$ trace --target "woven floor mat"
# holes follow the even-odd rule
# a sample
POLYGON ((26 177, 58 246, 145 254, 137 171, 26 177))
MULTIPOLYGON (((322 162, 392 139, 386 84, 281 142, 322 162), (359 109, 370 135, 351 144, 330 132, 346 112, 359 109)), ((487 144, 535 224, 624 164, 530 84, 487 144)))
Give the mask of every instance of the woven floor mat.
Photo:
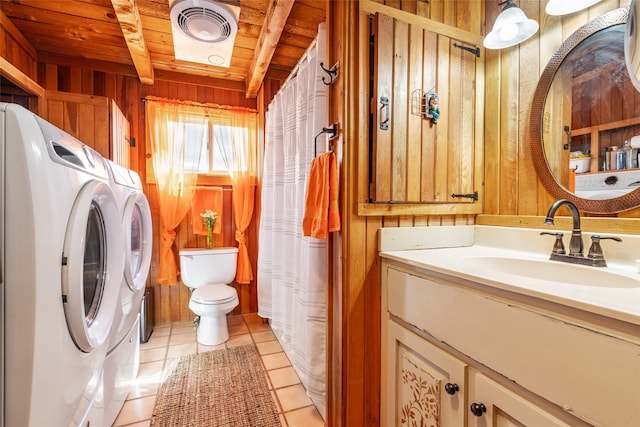
POLYGON ((253 344, 237 347, 184 356, 166 361, 169 365, 165 371, 165 377, 159 389, 151 423, 151 427, 205 426, 210 427, 281 427, 276 407, 268 387, 257 350, 253 344))

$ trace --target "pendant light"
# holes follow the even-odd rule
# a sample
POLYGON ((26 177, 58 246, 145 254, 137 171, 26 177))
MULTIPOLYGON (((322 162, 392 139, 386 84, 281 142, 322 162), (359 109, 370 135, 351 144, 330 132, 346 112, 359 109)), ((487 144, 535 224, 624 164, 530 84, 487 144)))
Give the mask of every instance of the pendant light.
POLYGON ((547 4, 545 8, 545 12, 549 15, 559 16, 573 13, 587 8, 599 2, 601 0, 570 0, 572 1, 564 0, 550 0, 547 4))
POLYGON ((524 12, 513 3, 513 0, 506 0, 499 3, 500 6, 504 6, 503 10, 496 19, 492 30, 485 38, 483 42, 484 47, 490 49, 500 49, 510 47, 520 43, 524 41, 536 33, 539 27, 538 23, 534 20, 528 18, 524 12))

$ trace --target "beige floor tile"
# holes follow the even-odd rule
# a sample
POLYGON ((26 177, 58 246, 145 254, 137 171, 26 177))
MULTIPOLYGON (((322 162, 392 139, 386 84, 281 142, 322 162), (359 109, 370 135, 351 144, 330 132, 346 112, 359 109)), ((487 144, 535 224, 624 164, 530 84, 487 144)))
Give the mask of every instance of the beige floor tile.
POLYGON ((314 406, 309 406, 307 407, 284 413, 285 418, 289 427, 324 427, 325 425, 323 420, 314 406))
POLYGON ((257 313, 251 313, 253 314, 248 314, 244 316, 246 322, 249 328, 252 332, 259 331, 267 331, 271 329, 266 319, 261 318, 257 313))
POLYGON ((164 360, 160 361, 156 361, 142 364, 139 365, 137 380, 142 379, 147 379, 152 378, 161 377, 164 364, 164 360))
POLYGON ((252 333, 254 332, 267 331, 271 331, 271 329, 269 325, 265 323, 247 323, 249 329, 252 333))
POLYGON ((170 335, 171 331, 171 325, 169 324, 170 325, 154 326, 153 329, 152 336, 166 336, 170 335))
POLYGON ((198 349, 198 353, 204 353, 210 351, 218 350, 226 348, 225 347, 225 343, 221 344, 212 346, 205 345, 198 343, 197 345, 198 349))
POLYGON ((266 370, 270 370, 285 367, 291 365, 289 360, 284 352, 279 352, 277 353, 267 354, 261 357, 266 370))
POLYGON ((181 323, 177 323, 172 326, 171 335, 186 333, 195 331, 193 322, 183 322, 181 323))
POLYGON ((157 394, 160 385, 162 381, 162 376, 156 376, 158 377, 145 378, 147 379, 140 378, 133 384, 131 389, 126 399, 134 399, 153 395, 157 394))
POLYGON ((197 345, 194 341, 190 343, 187 343, 169 346, 167 353, 167 359, 177 358, 180 357, 191 354, 197 354, 197 345))
POLYGON ((286 427, 287 425, 286 419, 285 418, 283 414, 279 414, 280 422, 282 426, 282 427, 286 427))
POLYGON ((232 336, 242 334, 248 334, 249 332, 248 326, 247 326, 244 322, 233 325, 228 323, 228 327, 229 335, 232 336))
POLYGON ((149 420, 152 416, 155 402, 156 395, 125 401, 123 407, 115 421, 113 426, 122 426, 136 422, 140 422, 145 420, 149 420))
POLYGON ((237 325, 244 324, 245 322, 244 317, 241 315, 228 315, 227 317, 227 321, 228 325, 237 325))
POLYGON ((262 355, 270 354, 275 353, 282 352, 283 350, 278 341, 266 341, 268 342, 256 343, 256 344, 259 354, 262 355))
POLYGON ((244 334, 243 335, 231 336, 227 342, 226 343, 227 347, 230 348, 245 345, 253 344, 253 341, 250 334, 244 334))
POLYGON ((169 340, 169 346, 172 346, 180 344, 190 343, 194 343, 196 340, 196 333, 193 329, 187 332, 176 334, 172 333, 169 340))
POLYGON ((272 331, 268 330, 270 331, 256 332, 252 333, 253 338, 256 343, 261 342, 272 341, 276 340, 276 338, 272 331))
POLYGON ((152 334, 148 342, 140 345, 140 350, 146 350, 150 349, 164 347, 168 345, 169 335, 159 336, 152 334))
POLYGON ((272 385, 276 389, 300 383, 300 381, 297 375, 292 367, 286 367, 268 371, 268 374, 271 380, 272 385))
POLYGON ((244 319, 248 324, 251 323, 257 324, 258 323, 264 323, 264 318, 260 317, 257 313, 251 313, 243 315, 244 319))
POLYGON ((297 409, 312 405, 313 403, 307 395, 305 388, 300 383, 289 387, 279 388, 275 390, 276 394, 284 412, 286 412, 297 409))
POLYGON ((149 349, 140 351, 140 363, 146 363, 156 361, 164 361, 166 354, 166 347, 161 347, 159 348, 149 349))

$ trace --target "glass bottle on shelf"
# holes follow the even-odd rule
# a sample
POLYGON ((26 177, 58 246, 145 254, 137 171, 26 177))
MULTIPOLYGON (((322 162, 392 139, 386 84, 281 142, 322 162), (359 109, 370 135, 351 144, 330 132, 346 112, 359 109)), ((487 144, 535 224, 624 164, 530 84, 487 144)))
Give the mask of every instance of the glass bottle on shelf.
POLYGON ((610 149, 609 153, 610 157, 610 170, 616 170, 618 169, 617 162, 617 157, 618 147, 613 145, 610 149))
POLYGON ((631 169, 633 164, 632 153, 632 148, 630 145, 628 140, 625 140, 622 150, 624 153, 624 164, 623 168, 627 169, 631 169))

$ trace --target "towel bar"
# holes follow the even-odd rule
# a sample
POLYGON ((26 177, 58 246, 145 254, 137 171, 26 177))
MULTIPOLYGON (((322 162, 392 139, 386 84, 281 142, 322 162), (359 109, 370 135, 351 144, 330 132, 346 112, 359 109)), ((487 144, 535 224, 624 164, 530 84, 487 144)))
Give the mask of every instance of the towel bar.
POLYGON ((335 137, 337 135, 338 129, 338 124, 337 122, 328 127, 323 127, 321 132, 316 135, 314 139, 314 159, 317 155, 317 151, 316 148, 317 142, 317 138, 321 135, 325 133, 330 133, 330 139, 335 137))

